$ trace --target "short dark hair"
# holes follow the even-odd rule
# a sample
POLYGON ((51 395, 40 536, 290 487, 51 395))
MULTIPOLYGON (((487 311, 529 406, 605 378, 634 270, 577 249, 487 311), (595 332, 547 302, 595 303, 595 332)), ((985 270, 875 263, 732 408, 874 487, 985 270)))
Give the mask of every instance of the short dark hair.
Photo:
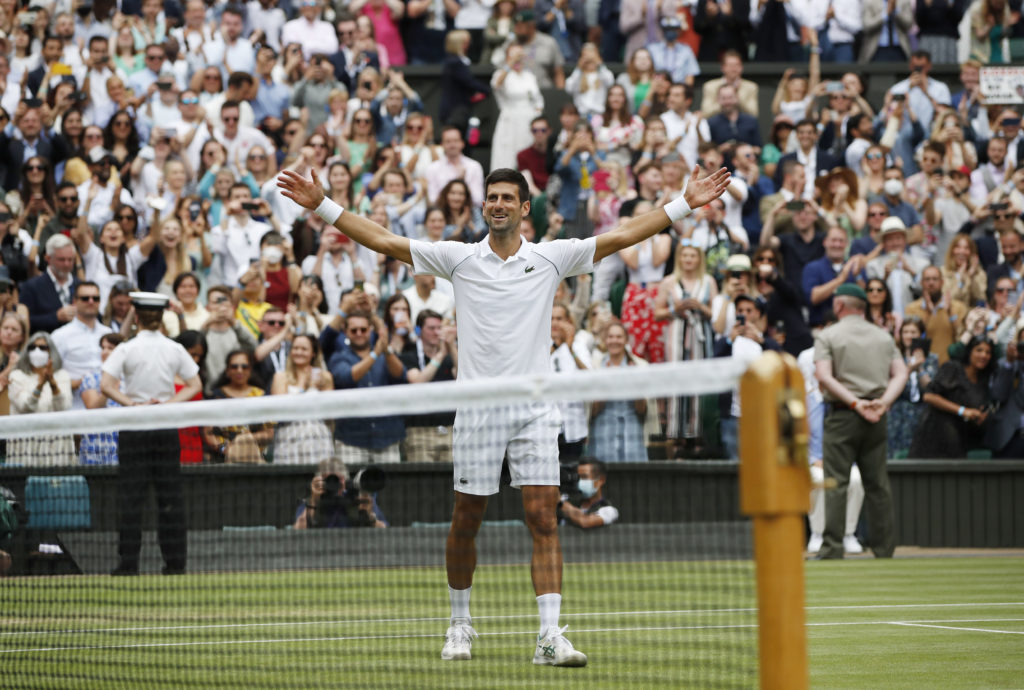
POLYGON ((930 62, 932 61, 932 57, 930 52, 925 49, 917 49, 911 53, 911 58, 922 58, 926 59, 930 62))
POLYGON ((605 463, 595 457, 589 456, 582 456, 578 462, 578 466, 589 465, 593 467, 598 478, 605 479, 607 478, 607 467, 605 463))
POLYGON ((45 44, 52 41, 56 41, 63 45, 63 40, 61 37, 54 34, 49 34, 49 33, 44 36, 43 43, 44 47, 45 44))
POLYGON ((252 197, 252 191, 250 187, 246 183, 242 182, 236 182, 231 185, 229 192, 229 196, 234 190, 239 189, 245 189, 252 197))
POLYGON ((509 168, 499 168, 490 172, 485 180, 485 198, 490 185, 498 183, 511 183, 518 186, 518 193, 520 204, 530 200, 529 187, 525 177, 517 170, 509 168))
POLYGON ((249 73, 237 71, 229 75, 227 84, 229 88, 236 88, 254 83, 253 77, 249 73))
POLYGON ((810 126, 814 128, 817 133, 817 126, 815 122, 811 119, 805 118, 796 123, 795 128, 796 130, 803 126, 810 126))
POLYGON ((436 318, 443 321, 443 316, 439 313, 431 309, 425 308, 418 313, 416 320, 416 328, 422 328, 428 318, 436 318))
POLYGON ((80 290, 84 287, 92 287, 100 290, 99 286, 96 282, 88 280, 79 282, 75 286, 73 292, 73 298, 77 298, 80 290))
POLYGON ((224 8, 222 12, 222 16, 226 13, 233 14, 244 20, 245 16, 245 10, 238 4, 232 3, 228 3, 224 8))
POLYGON ((225 109, 233 108, 240 109, 240 105, 239 101, 233 100, 226 100, 222 105, 220 109, 222 114, 225 109))
POLYGON ((766 311, 766 304, 764 300, 760 298, 755 298, 749 295, 741 293, 735 297, 733 301, 735 306, 744 301, 748 301, 752 303, 759 313, 763 315, 766 311))

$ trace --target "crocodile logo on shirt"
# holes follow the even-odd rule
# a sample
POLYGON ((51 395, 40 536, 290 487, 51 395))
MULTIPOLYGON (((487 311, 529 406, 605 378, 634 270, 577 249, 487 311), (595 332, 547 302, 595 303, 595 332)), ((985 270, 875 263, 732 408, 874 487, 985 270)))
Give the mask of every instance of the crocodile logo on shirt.
POLYGON ((525 268, 524 273, 528 273, 532 272, 535 268, 535 267, 531 265, 525 268))

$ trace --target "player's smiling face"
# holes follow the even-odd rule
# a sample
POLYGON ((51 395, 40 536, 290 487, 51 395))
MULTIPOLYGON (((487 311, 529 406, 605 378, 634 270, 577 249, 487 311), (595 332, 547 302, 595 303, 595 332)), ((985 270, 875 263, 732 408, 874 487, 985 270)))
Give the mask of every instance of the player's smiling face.
POLYGON ((495 182, 488 186, 483 209, 483 216, 491 232, 499 235, 512 233, 518 229, 521 218, 524 214, 529 212, 529 201, 520 202, 518 185, 509 182, 495 182))

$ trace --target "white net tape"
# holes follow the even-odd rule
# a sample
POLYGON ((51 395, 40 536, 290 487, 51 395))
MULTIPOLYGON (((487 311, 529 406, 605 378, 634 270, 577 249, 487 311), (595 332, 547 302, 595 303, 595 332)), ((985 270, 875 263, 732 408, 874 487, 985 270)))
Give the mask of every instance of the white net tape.
POLYGON ((505 377, 467 382, 450 382, 330 391, 315 395, 281 395, 232 400, 215 400, 148 406, 45 413, 0 417, 0 438, 17 438, 50 434, 79 434, 110 430, 141 430, 206 425, 244 424, 269 420, 281 422, 329 418, 355 418, 428 413, 467 407, 500 406, 527 402, 576 400, 583 401, 690 396, 724 392, 735 387, 745 365, 728 358, 698 361, 531 376, 505 377))

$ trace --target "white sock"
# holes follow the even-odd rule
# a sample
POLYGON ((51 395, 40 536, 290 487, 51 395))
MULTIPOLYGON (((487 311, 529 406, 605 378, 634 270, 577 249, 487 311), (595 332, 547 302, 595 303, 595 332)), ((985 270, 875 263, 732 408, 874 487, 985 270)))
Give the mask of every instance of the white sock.
POLYGON ((470 601, 471 587, 461 590, 454 589, 449 586, 449 593, 451 609, 451 620, 460 619, 471 620, 470 613, 470 601))
POLYGON ((548 593, 536 597, 540 616, 540 631, 539 635, 543 636, 550 628, 558 626, 558 620, 560 611, 561 599, 561 593, 548 593))

